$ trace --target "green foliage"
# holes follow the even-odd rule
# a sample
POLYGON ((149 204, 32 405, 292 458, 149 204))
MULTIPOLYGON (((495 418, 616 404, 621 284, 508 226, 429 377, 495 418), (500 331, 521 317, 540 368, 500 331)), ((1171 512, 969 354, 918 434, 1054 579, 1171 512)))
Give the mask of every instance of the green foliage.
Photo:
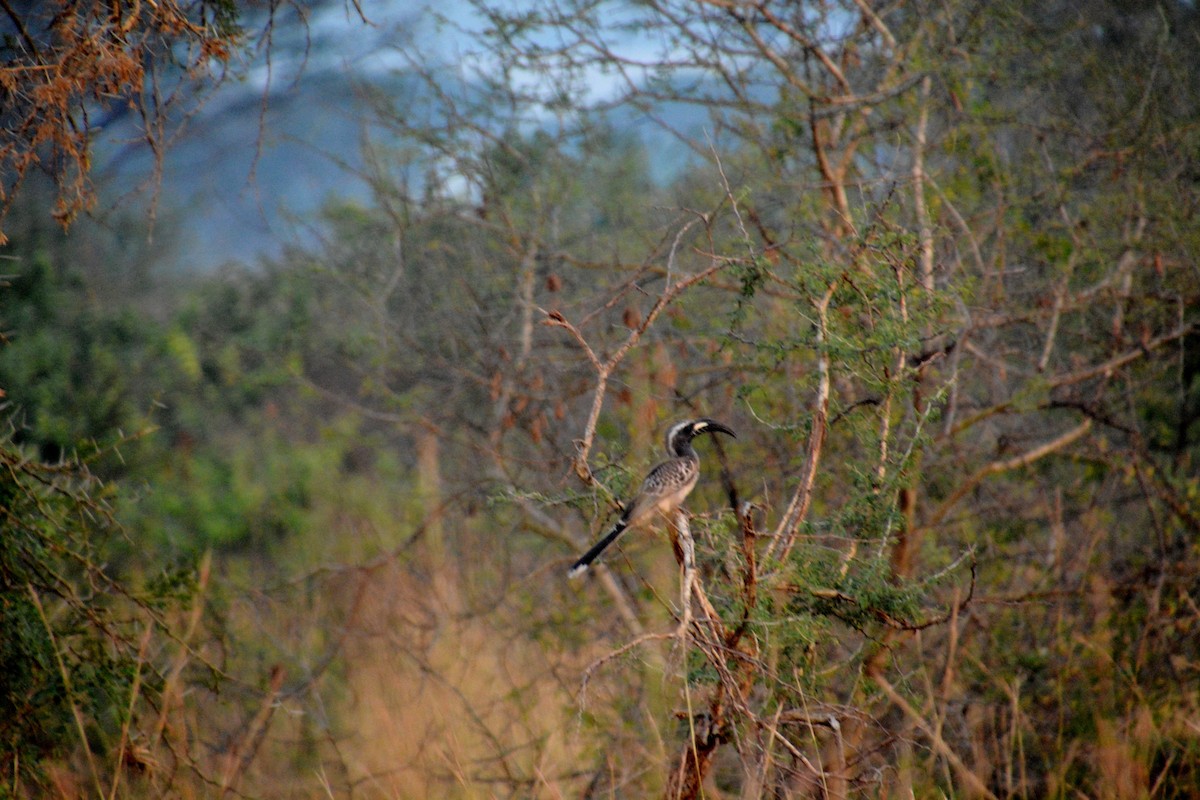
POLYGON ((52 460, 98 441, 109 441, 117 431, 135 432, 145 427, 148 403, 140 408, 131 390, 144 368, 157 333, 152 322, 123 309, 105 310, 86 302, 87 289, 81 276, 49 263, 44 257, 34 257, 0 295, 0 319, 12 333, 9 343, 0 349, 0 381, 11 403, 22 413, 17 440, 35 445, 45 459, 52 460))
MULTIPOLYGON (((349 488, 362 466, 355 465, 370 438, 352 418, 321 430, 311 439, 293 439, 281 431, 279 420, 246 418, 237 437, 226 437, 161 455, 154 484, 128 513, 128 522, 140 532, 143 546, 152 544, 168 557, 194 557, 211 548, 221 552, 262 555, 290 553, 295 543, 319 534, 323 521, 319 512, 331 503, 350 504, 349 488)), ((393 474, 382 457, 370 461, 372 479, 393 474)))

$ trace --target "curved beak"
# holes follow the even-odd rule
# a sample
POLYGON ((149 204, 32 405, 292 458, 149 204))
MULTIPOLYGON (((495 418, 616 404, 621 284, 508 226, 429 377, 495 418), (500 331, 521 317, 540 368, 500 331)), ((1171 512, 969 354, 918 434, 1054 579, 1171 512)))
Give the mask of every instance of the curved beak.
POLYGON ((703 418, 696 421, 694 429, 696 433, 714 433, 719 432, 730 436, 736 439, 736 435, 733 430, 721 423, 710 418, 703 418))

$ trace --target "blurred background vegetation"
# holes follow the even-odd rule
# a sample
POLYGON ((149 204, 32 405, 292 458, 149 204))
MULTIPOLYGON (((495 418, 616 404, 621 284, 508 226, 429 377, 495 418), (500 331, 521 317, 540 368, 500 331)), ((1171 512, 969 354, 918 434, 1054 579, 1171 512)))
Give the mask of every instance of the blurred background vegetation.
MULTIPOLYGON (((494 3, 407 9, 366 70, 353 60, 385 6, 158 3, 4 4, 4 231, 0 363, 5 418, 0 471, 0 797, 998 797, 1185 798, 1200 795, 1200 14, 1192 2, 917 3, 678 0, 494 3), (201 176, 172 176, 173 147, 200 152, 187 126, 249 132, 228 157, 250 171, 278 139, 296 142, 334 98, 352 97, 356 115, 313 160, 335 163, 352 192, 325 183, 263 253, 240 228, 204 246, 211 217, 180 199, 201 176), (567 583, 566 566, 615 519, 620 500, 660 456, 665 429, 689 416, 712 416, 735 428, 737 440, 699 443, 705 476, 688 502, 698 570, 689 591, 663 530, 633 532, 585 582, 567 583), (114 202, 129 186, 105 174, 132 149, 150 148, 151 203, 114 202), (264 58, 301 65, 292 82, 260 80, 264 58), (350 34, 329 36, 331 13, 350 34)), ((256 200, 298 190, 272 177, 265 168, 256 200)))

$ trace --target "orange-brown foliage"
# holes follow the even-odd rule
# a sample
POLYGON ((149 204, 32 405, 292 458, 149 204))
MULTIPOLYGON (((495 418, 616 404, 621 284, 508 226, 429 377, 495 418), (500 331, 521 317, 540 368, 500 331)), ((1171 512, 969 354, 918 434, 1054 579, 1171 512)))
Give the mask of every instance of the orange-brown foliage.
MULTIPOLYGON (((156 157, 160 157, 167 107, 178 98, 157 79, 173 66, 187 71, 176 88, 207 75, 212 61, 227 61, 240 37, 236 30, 220 24, 207 7, 166 0, 155 2, 68 2, 60 0, 16 6, 5 0, 2 10, 16 32, 13 45, 4 49, 0 70, 0 170, 0 220, 30 169, 39 167, 51 175, 59 189, 53 216, 65 225, 95 201, 90 180, 90 140, 99 115, 124 102, 141 117, 143 134, 156 157)), ((0 227, 0 244, 7 240, 0 227)))

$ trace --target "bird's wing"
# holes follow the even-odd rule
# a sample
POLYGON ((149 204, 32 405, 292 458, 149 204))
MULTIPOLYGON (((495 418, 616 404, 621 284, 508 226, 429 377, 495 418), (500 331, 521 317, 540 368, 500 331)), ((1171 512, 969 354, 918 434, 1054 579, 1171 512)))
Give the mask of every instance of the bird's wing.
POLYGON ((677 490, 681 486, 688 482, 692 468, 691 462, 687 459, 681 458, 674 458, 659 464, 651 470, 643 482, 640 492, 643 495, 661 496, 677 490))
POLYGON ((682 487, 689 487, 695 468, 690 459, 682 458, 666 460, 653 468, 644 480, 638 493, 628 506, 622 518, 627 524, 633 524, 647 517, 663 498, 679 492, 682 487))

